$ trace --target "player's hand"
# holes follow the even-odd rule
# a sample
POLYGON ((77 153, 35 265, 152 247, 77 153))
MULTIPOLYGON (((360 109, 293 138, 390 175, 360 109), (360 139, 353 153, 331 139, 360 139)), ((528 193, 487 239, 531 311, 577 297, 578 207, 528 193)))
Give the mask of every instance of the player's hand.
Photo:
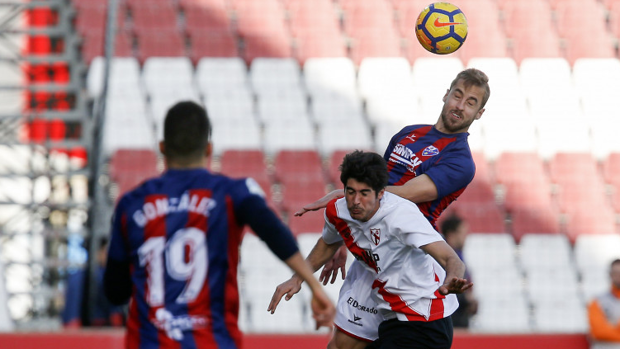
POLYGON ((346 269, 347 251, 346 246, 342 245, 336 252, 332 259, 325 264, 322 270, 319 278, 319 282, 322 282, 326 286, 328 282, 333 284, 337 277, 339 269, 344 280, 346 276, 346 269))
POLYGON ((273 315, 282 297, 286 295, 285 300, 288 301, 296 294, 301 290, 302 280, 294 275, 293 277, 282 284, 278 285, 273 295, 268 308, 267 311, 273 315))
POLYGON ((319 290, 314 292, 311 302, 311 307, 316 325, 316 330, 323 326, 327 327, 331 329, 333 326, 333 322, 336 312, 335 306, 333 304, 329 299, 323 290, 319 290))
POLYGON ((446 295, 450 293, 461 293, 469 289, 473 286, 473 283, 468 281, 467 279, 454 277, 450 280, 446 280, 443 285, 439 287, 439 293, 442 295, 446 295))
POLYGON ((296 216, 301 216, 307 212, 311 211, 315 211, 326 207, 329 202, 334 199, 344 196, 344 192, 340 189, 341 190, 335 190, 329 193, 322 198, 312 203, 306 205, 301 209, 293 214, 296 216))

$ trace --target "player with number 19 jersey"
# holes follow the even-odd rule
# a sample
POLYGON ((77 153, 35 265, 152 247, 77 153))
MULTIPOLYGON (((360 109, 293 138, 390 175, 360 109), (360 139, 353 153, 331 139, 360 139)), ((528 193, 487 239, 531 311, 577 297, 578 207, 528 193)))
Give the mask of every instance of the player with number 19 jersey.
POLYGON ((115 209, 106 277, 106 294, 115 304, 124 301, 131 295, 127 325, 126 348, 131 349, 195 348, 200 349, 241 349, 241 334, 237 325, 239 305, 237 279, 238 252, 244 224, 249 224, 279 258, 285 260, 299 250, 291 233, 266 205, 261 188, 253 179, 233 179, 201 169, 181 170, 169 169, 161 177, 149 180, 122 197, 115 209), (279 229, 266 229, 275 226, 279 229))

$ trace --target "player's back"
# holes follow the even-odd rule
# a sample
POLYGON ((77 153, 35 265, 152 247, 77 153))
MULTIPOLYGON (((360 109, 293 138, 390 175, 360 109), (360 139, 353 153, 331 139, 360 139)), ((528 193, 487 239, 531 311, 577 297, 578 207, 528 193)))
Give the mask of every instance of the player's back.
POLYGON ((237 273, 238 249, 240 243, 242 228, 236 221, 235 210, 237 204, 260 188, 249 180, 235 180, 200 169, 185 170, 169 170, 160 177, 149 180, 123 197, 119 203, 116 214, 122 214, 120 230, 130 257, 134 290, 128 317, 128 348, 239 348, 240 334, 237 326, 238 296, 236 277, 237 273))

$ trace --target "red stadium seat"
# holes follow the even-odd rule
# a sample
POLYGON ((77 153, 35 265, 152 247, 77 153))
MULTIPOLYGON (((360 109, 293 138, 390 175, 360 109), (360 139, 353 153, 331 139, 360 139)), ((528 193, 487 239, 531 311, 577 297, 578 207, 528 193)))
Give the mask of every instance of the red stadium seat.
POLYGON ((328 169, 328 175, 329 179, 334 186, 341 189, 344 187, 340 179, 340 172, 339 167, 342 163, 344 156, 351 152, 355 150, 353 149, 349 150, 339 150, 332 152, 329 158, 328 169))
POLYGON ((611 153, 603 163, 603 173, 605 182, 615 185, 620 185, 620 153, 611 153))
POLYGON ((457 199, 460 204, 467 204, 476 205, 480 204, 484 205, 489 204, 495 204, 496 202, 495 194, 494 189, 491 183, 481 179, 477 179, 477 176, 467 187, 463 193, 457 199))
POLYGON ((521 237, 526 234, 560 234, 560 217, 557 211, 550 207, 538 206, 540 207, 520 207, 512 210, 510 214, 511 230, 513 236, 517 242, 520 241, 521 237))
POLYGON ((252 177, 259 181, 269 181, 269 176, 263 152, 259 150, 226 150, 220 158, 221 166, 220 172, 231 177, 252 177))
POLYGON ((469 28, 467 37, 463 46, 458 49, 457 54, 466 66, 469 60, 476 57, 493 58, 499 58, 508 56, 508 48, 507 41, 503 33, 498 26, 497 30, 488 29, 475 30, 475 28, 469 28))
POLYGON ((300 217, 293 216, 294 212, 288 212, 288 225, 291 230, 295 236, 305 233, 321 233, 325 222, 324 217, 321 210, 316 212, 309 212, 300 217))
POLYGON ((382 32, 370 29, 364 32, 360 31, 356 32, 357 36, 351 37, 352 40, 350 52, 350 57, 355 64, 359 65, 364 58, 375 57, 399 57, 402 55, 400 45, 400 40, 393 29, 382 32))
POLYGON ((190 57, 196 64, 202 57, 237 57, 239 53, 237 42, 232 33, 228 32, 224 32, 201 30, 193 30, 189 35, 191 46, 191 52, 190 57))
POLYGON ((244 34, 243 40, 244 46, 244 54, 243 54, 245 61, 249 64, 254 58, 261 57, 284 58, 289 58, 293 56, 292 48, 290 39, 287 35, 279 33, 269 33, 267 34, 244 34))
POLYGON ((325 32, 313 33, 305 32, 305 33, 296 38, 295 57, 302 66, 308 58, 321 58, 346 57, 347 53, 345 47, 345 43, 339 32, 334 32, 330 34, 325 32))
POLYGON ((210 31, 230 31, 231 25, 227 10, 224 5, 195 2, 186 2, 181 4, 184 15, 186 28, 188 32, 210 31))
POLYGON ((176 30, 156 30, 146 30, 138 32, 137 38, 138 58, 142 63, 148 58, 153 56, 176 57, 186 56, 186 53, 184 40, 180 32, 176 30))
POLYGON ((614 234, 616 231, 616 224, 614 215, 612 210, 607 207, 598 207, 594 208, 590 206, 584 206, 566 214, 565 233, 573 243, 579 235, 592 234, 614 234))
MULTIPOLYGON (((104 56, 104 36, 97 34, 86 34, 84 38, 81 49, 82 57, 86 63, 90 63, 96 56, 104 56)), ((115 45, 114 56, 119 57, 129 57, 133 56, 132 39, 126 32, 118 32, 115 41, 115 45)))
POLYGON ((148 178, 153 177, 158 175, 157 164, 157 156, 153 150, 139 150, 119 149, 111 157, 109 165, 109 173, 111 180, 117 184, 119 189, 118 198, 123 194, 148 178))
POLYGON ((540 180, 547 181, 544 165, 542 159, 535 153, 503 152, 496 160, 494 165, 496 177, 496 181, 501 184, 504 184, 516 182, 524 182, 526 183, 532 181, 537 182, 540 180))
POLYGON ((450 212, 455 213, 467 220, 471 233, 506 233, 505 221, 505 215, 502 209, 494 203, 473 205, 465 203, 462 203, 458 200, 449 206, 448 210, 441 215, 445 216, 450 212))
POLYGON ((326 185, 323 179, 302 178, 296 177, 292 174, 290 174, 281 180, 282 197, 281 206, 282 210, 291 214, 295 212, 305 205, 313 202, 321 198, 327 193, 326 189, 326 185))
POLYGON ((292 176, 297 180, 304 180, 319 181, 323 182, 324 178, 322 166, 322 161, 319 153, 313 150, 282 150, 276 154, 274 163, 275 169, 275 179, 280 182, 290 180, 292 176))
POLYGON ((159 30, 170 31, 178 29, 177 22, 177 13, 176 9, 171 2, 140 2, 136 1, 131 8, 132 12, 134 29, 137 31, 144 31, 159 30))
POLYGON ((597 163, 593 156, 589 153, 557 153, 549 162, 549 172, 551 181, 561 185, 569 183, 581 183, 581 184, 594 181, 600 181, 600 176, 598 172, 597 163))

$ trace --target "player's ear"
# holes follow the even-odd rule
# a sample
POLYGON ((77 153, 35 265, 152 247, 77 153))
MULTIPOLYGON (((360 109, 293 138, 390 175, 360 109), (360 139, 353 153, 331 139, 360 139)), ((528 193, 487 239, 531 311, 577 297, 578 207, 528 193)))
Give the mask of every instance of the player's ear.
POLYGON ((447 89, 445 94, 442 99, 442 100, 445 104, 448 95, 450 91, 450 89, 447 89))
POLYGON ((482 109, 480 109, 476 115, 475 120, 476 120, 480 119, 485 110, 483 107, 482 109))
POLYGON ((212 153, 212 144, 210 141, 205 148, 205 157, 210 157, 212 153))
POLYGON ((166 155, 165 152, 165 145, 164 141, 160 141, 159 144, 159 149, 162 155, 166 155))
POLYGON ((383 196, 385 192, 385 189, 386 188, 382 189, 377 193, 377 197, 379 200, 382 199, 383 196))

